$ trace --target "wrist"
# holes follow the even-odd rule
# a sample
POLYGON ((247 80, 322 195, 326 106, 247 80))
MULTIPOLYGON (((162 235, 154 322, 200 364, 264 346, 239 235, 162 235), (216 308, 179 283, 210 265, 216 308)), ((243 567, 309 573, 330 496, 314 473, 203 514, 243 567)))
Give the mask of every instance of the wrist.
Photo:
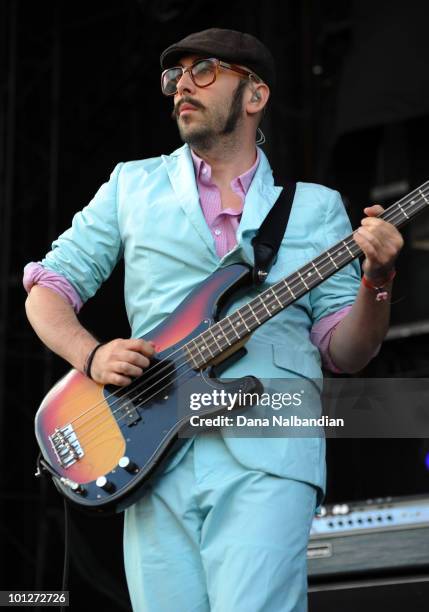
POLYGON ((92 364, 96 353, 98 349, 102 346, 106 344, 106 342, 100 342, 94 346, 89 352, 86 357, 83 369, 83 373, 89 378, 92 379, 91 370, 92 364))
POLYGON ((396 270, 392 268, 389 272, 382 276, 372 277, 368 277, 365 271, 362 277, 362 284, 367 288, 375 290, 384 288, 388 284, 393 280, 396 275, 396 270))
POLYGON ((365 274, 362 276, 361 283, 365 288, 374 292, 375 292, 375 300, 378 302, 387 300, 389 295, 389 291, 387 289, 388 286, 392 281, 396 274, 396 272, 393 268, 385 277, 373 279, 369 279, 365 274))

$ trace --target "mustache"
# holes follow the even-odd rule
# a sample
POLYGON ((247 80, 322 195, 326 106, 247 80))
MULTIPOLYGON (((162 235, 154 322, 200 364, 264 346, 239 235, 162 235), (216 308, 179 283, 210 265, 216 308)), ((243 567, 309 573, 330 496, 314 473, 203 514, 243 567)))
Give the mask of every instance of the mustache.
POLYGON ((205 107, 198 101, 193 99, 189 97, 185 97, 180 100, 174 108, 173 112, 172 113, 172 118, 175 119, 179 116, 181 107, 185 104, 189 104, 193 106, 198 109, 204 110, 205 107))

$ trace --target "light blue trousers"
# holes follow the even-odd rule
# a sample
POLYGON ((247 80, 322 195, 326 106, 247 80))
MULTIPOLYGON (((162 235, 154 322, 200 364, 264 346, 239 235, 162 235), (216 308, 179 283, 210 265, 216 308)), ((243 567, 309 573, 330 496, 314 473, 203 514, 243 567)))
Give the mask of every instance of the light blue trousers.
POLYGON ((126 576, 134 612, 305 612, 307 608, 307 582, 306 547, 316 502, 316 489, 308 484, 245 468, 232 457, 220 436, 201 436, 196 439, 177 466, 165 474, 149 493, 126 511, 124 529, 124 552, 126 576))

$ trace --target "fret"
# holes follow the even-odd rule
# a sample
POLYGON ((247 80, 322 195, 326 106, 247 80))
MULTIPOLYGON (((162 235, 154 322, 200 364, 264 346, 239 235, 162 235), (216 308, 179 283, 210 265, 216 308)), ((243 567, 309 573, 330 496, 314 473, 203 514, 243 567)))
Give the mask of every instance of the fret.
POLYGON ((190 345, 192 350, 192 348, 196 348, 196 349, 200 355, 201 359, 202 359, 202 363, 201 365, 205 363, 206 359, 205 358, 201 352, 198 346, 198 343, 194 340, 189 343, 189 347, 190 345), (191 346, 193 343, 194 347, 191 346))
POLYGON ((270 302, 268 311, 270 312, 270 316, 272 316, 277 313, 278 309, 278 308, 275 303, 271 298, 274 297, 281 306, 282 309, 282 305, 276 297, 274 291, 268 291, 264 293, 264 294, 267 299, 266 298, 267 303, 270 302))
POLYGON ((194 361, 194 365, 197 369, 199 366, 199 364, 198 363, 192 354, 192 353, 188 347, 188 346, 185 345, 184 347, 185 349, 189 354, 190 359, 193 363, 194 361))
POLYGON ((274 291, 273 289, 272 293, 274 297, 277 301, 279 304, 282 309, 284 306, 280 300, 277 296, 275 289, 274 291))
POLYGON ((271 314, 271 313, 267 307, 261 295, 260 294, 259 299, 265 308, 269 317, 273 316, 271 314))
POLYGON ((294 299, 296 299, 296 297, 286 280, 287 279, 283 279, 283 283, 287 286, 286 287, 291 294, 294 299))
POLYGON ((251 331, 249 327, 247 325, 240 311, 242 309, 240 309, 236 311, 237 313, 240 317, 243 322, 244 325, 248 332, 250 332, 251 331))
POLYGON ((299 276, 306 289, 309 290, 309 288, 307 284, 302 276, 302 275, 298 269, 297 273, 299 276))
POLYGON ((426 204, 429 204, 429 202, 427 198, 425 196, 421 190, 420 188, 419 191, 419 192, 422 198, 425 200, 426 204))
POLYGON ((400 203, 398 203, 398 206, 401 211, 408 220, 409 218, 409 217, 405 211, 400 203))
POLYGON ((270 302, 268 310, 270 314, 270 318, 271 317, 277 313, 278 309, 278 307, 271 298, 273 297, 273 293, 270 291, 268 291, 267 295, 266 293, 267 301, 268 302, 270 302))
MULTIPOLYGON (((305 272, 305 276, 311 281, 313 276, 313 270, 309 270, 305 272)), ((309 265, 311 264, 307 264, 306 268, 309 265)), ((308 288, 311 289, 311 288, 312 287, 308 288)))
POLYGON ((215 342, 220 352, 222 352, 223 349, 222 348, 218 342, 216 337, 211 328, 209 328, 208 331, 211 335, 215 342))
POLYGON ((324 278, 319 271, 317 267, 314 263, 314 261, 311 262, 311 263, 316 271, 316 272, 322 281, 323 279, 324 281, 324 278))
POLYGON ((326 253, 330 259, 336 269, 338 270, 338 267, 336 263, 333 258, 329 252, 330 251, 326 251, 326 253))
POLYGON ((221 322, 217 325, 219 325, 219 328, 229 347, 232 343, 229 341, 228 337, 222 327, 222 322, 221 322))
POLYGON ((227 317, 228 321, 229 322, 232 329, 239 340, 241 339, 241 337, 237 331, 236 328, 235 324, 233 322, 231 317, 227 317))
MULTIPOLYGON (((337 259, 341 257, 345 254, 345 251, 341 249, 340 249, 335 253, 335 257, 337 257, 337 259)), ((336 245, 339 246, 341 245, 336 245)))
POLYGON ((260 325, 261 323, 258 318, 250 304, 249 302, 247 305, 251 311, 258 324, 260 325))
POLYGON ((343 239, 342 244, 345 246, 351 257, 354 257, 354 255, 350 248, 349 247, 346 241, 344 240, 343 239))
POLYGON ((211 358, 212 357, 216 356, 212 353, 208 344, 204 344, 204 337, 202 334, 202 340, 203 342, 201 346, 201 350, 200 349, 197 342, 195 342, 197 349, 204 361, 206 360, 206 358, 201 351, 203 350, 207 349, 210 354, 211 358))
POLYGON ((412 216, 421 210, 421 205, 425 206, 425 204, 429 203, 427 199, 423 195, 420 195, 420 199, 413 199, 409 204, 408 202, 408 207, 411 205, 416 207, 418 211, 415 211, 411 212, 411 216, 412 216), (422 203, 422 199, 426 201, 422 203))
MULTIPOLYGON (((416 203, 418 204, 414 199, 410 201, 407 205, 410 209, 410 207, 415 205, 416 203)), ((412 215, 416 213, 410 211, 412 215)))

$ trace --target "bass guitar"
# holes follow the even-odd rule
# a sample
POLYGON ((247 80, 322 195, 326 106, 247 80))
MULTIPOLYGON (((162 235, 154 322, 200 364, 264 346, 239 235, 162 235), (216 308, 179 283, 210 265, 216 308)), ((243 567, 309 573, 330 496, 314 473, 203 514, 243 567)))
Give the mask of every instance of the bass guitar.
MULTIPOLYGON (((58 490, 76 506, 93 513, 119 512, 135 502, 159 473, 167 460, 186 440, 179 435, 193 414, 183 416, 178 409, 181 388, 193 380, 211 392, 215 386, 229 393, 260 391, 259 381, 252 375, 226 383, 216 379, 214 367, 237 354, 254 330, 363 253, 351 234, 293 273, 262 291, 259 295, 227 316, 221 316, 233 295, 252 286, 252 272, 247 265, 235 264, 216 271, 194 290, 168 318, 144 337, 159 347, 156 356, 142 374, 126 387, 99 384, 73 369, 52 388, 43 400, 35 418, 36 437, 41 451, 38 470, 50 473, 58 490)), ((384 211, 381 218, 399 228, 429 205, 429 180, 384 211)), ((219 406, 203 407, 199 416, 219 414, 219 406)))

